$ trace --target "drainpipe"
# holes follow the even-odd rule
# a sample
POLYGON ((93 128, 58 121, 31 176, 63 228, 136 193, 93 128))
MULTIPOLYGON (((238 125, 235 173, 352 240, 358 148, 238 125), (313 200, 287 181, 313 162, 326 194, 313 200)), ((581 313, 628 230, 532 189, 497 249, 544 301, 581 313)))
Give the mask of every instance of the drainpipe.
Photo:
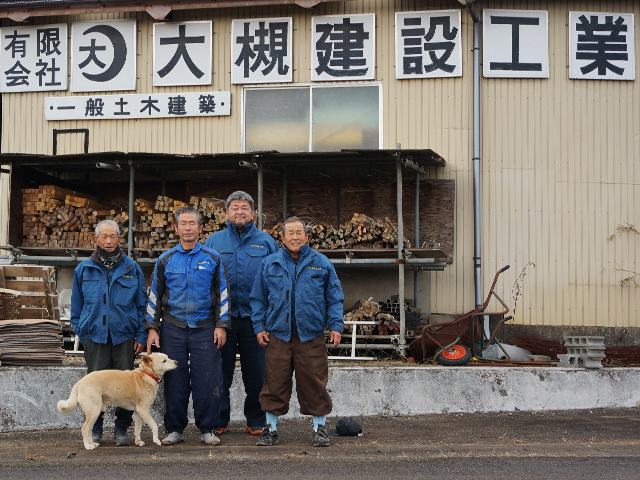
MULTIPOLYGON (((481 173, 480 166, 480 127, 481 123, 480 114, 480 19, 476 10, 473 0, 466 0, 465 4, 470 15, 473 21, 473 157, 472 161, 473 165, 473 194, 474 204, 473 208, 474 224, 474 281, 475 303, 476 309, 483 304, 482 285, 481 254, 481 230, 480 177, 481 173)), ((485 333, 488 333, 489 326, 487 317, 483 323, 485 333)))

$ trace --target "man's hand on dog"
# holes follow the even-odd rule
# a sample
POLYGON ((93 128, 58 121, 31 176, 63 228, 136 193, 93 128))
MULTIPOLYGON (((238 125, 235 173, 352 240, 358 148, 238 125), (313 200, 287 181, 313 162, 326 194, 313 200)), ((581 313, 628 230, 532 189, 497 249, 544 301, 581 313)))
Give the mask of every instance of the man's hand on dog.
POLYGON ((217 344, 217 348, 220 349, 223 347, 226 341, 226 329, 223 327, 218 327, 214 329, 213 341, 217 344))
POLYGON ((148 330, 147 349, 147 355, 151 355, 151 349, 152 345, 155 345, 158 349, 160 348, 160 344, 158 332, 154 329, 152 328, 148 330))

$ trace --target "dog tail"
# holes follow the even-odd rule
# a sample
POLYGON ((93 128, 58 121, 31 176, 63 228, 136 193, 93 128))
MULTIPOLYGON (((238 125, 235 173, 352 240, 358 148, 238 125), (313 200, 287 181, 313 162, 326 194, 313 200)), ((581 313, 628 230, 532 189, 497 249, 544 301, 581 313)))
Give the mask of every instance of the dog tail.
POLYGON ((66 400, 62 400, 58 401, 57 405, 57 409, 63 413, 68 413, 74 410, 79 405, 78 398, 78 388, 76 383, 73 388, 70 397, 66 400))

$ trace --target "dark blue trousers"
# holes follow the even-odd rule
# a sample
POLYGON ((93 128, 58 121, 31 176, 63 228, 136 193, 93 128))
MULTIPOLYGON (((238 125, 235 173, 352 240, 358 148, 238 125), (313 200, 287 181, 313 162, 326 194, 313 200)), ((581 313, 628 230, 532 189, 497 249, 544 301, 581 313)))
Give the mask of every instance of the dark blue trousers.
POLYGON ((172 359, 178 361, 178 367, 164 375, 164 390, 166 407, 164 418, 164 425, 167 432, 176 432, 182 434, 188 423, 187 411, 190 393, 193 401, 195 424, 202 433, 211 433, 219 423, 220 402, 222 387, 221 353, 213 341, 214 326, 195 328, 174 326, 165 321, 161 325, 160 340, 161 350, 172 359))
POLYGON ((265 422, 265 414, 260 405, 259 395, 264 383, 265 376, 265 348, 260 346, 255 335, 251 318, 247 317, 232 317, 231 322, 231 329, 227 331, 226 343, 221 350, 222 355, 223 387, 220 412, 220 427, 228 426, 230 419, 230 388, 233 381, 236 359, 236 353, 240 353, 241 371, 245 392, 244 413, 247 425, 254 427, 263 426, 265 422))

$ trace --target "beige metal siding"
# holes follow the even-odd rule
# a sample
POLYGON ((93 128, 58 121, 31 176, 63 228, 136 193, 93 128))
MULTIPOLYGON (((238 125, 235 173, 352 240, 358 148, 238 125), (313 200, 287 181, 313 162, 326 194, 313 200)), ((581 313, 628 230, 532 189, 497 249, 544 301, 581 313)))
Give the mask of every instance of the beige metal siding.
MULTIPOLYGON (((516 323, 540 325, 640 326, 637 314, 640 304, 637 287, 620 287, 619 280, 628 274, 619 269, 639 271, 637 254, 640 238, 624 234, 608 240, 619 224, 639 224, 640 170, 633 165, 640 156, 640 82, 568 80, 568 11, 634 12, 636 24, 640 21, 640 4, 632 1, 513 1, 479 1, 477 7, 549 10, 550 78, 533 80, 482 78, 482 259, 484 294, 496 270, 506 264, 513 266, 498 283, 498 291, 513 308, 512 287, 525 267, 532 262, 520 284, 522 295, 517 301, 516 323)), ((395 11, 459 8, 457 1, 355 1, 322 4, 310 11, 293 6, 189 11, 174 12, 173 20, 213 20, 213 90, 232 91, 232 104, 230 117, 123 121, 45 122, 43 112, 45 94, 15 94, 3 96, 3 152, 52 153, 52 129, 91 128, 90 152, 116 150, 172 153, 235 152, 241 149, 241 87, 230 85, 230 31, 232 18, 293 16, 294 22, 294 83, 310 83, 311 15, 372 12, 376 14, 376 80, 383 84, 383 148, 431 148, 446 158, 449 166, 428 176, 456 179, 455 260, 445 271, 431 274, 433 312, 460 313, 474 307, 473 267, 472 123, 472 21, 463 9, 463 76, 457 79, 395 80, 395 11)), ((143 13, 135 15, 121 14, 118 18, 136 17, 138 21, 138 93, 206 90, 202 87, 153 88, 152 83, 152 19, 143 13)), ((82 142, 68 134, 59 144, 59 153, 81 152, 82 142)), ((39 23, 81 20, 97 17, 35 19, 39 23)), ((636 62, 640 54, 640 36, 636 29, 636 62)))

